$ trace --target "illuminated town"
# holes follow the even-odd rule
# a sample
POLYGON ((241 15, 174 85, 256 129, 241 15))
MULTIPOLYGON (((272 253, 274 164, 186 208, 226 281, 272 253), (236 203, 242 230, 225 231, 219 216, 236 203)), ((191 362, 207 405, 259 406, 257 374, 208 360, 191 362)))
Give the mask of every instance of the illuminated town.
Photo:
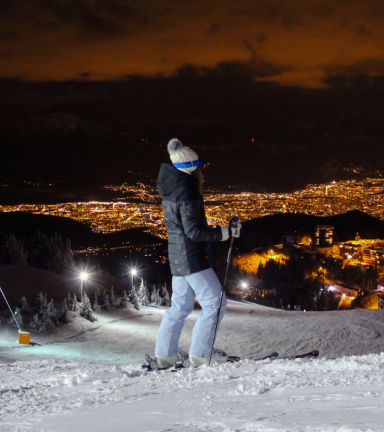
MULTIPOLYGON (((384 178, 368 178, 360 181, 350 180, 318 185, 308 185, 305 189, 291 193, 253 193, 249 192, 233 193, 221 193, 208 191, 205 196, 207 218, 210 225, 222 225, 228 222, 231 216, 236 214, 244 221, 277 213, 302 213, 320 216, 329 216, 357 209, 380 219, 384 219, 384 178)), ((8 206, 0 206, 0 211, 7 212, 21 211, 30 213, 68 217, 90 226, 95 232, 108 233, 133 228, 144 228, 148 231, 160 237, 165 237, 165 228, 162 221, 161 198, 154 187, 138 183, 135 187, 124 184, 120 186, 105 186, 105 188, 131 195, 128 202, 126 196, 112 202, 97 202, 99 201, 62 203, 50 205, 38 204, 24 204, 8 206)))
MULTIPOLYGON (((304 189, 290 193, 253 193, 249 192, 233 193, 225 193, 209 191, 204 196, 208 221, 210 225, 225 225, 232 215, 237 215, 244 221, 277 213, 302 213, 320 216, 329 216, 357 209, 380 219, 384 219, 384 178, 368 178, 363 180, 349 180, 317 185, 313 184, 309 185, 304 189)), ((154 187, 138 183, 134 187, 124 184, 120 186, 105 186, 106 189, 121 192, 122 197, 110 202, 97 202, 99 201, 61 203, 50 205, 38 204, 0 205, 0 211, 5 212, 21 211, 30 213, 68 217, 90 226, 94 232, 107 233, 139 227, 162 238, 166 238, 166 230, 162 220, 161 198, 154 187)))

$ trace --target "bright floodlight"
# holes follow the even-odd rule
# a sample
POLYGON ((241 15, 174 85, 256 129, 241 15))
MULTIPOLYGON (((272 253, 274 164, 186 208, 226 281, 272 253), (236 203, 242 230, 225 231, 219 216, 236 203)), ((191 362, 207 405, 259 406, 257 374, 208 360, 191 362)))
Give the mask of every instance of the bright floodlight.
POLYGON ((241 286, 242 284, 242 288, 244 288, 244 289, 248 287, 246 286, 248 286, 246 282, 242 282, 241 286))
POLYGON ((131 272, 131 273, 134 277, 137 273, 137 270, 136 269, 132 269, 131 272))
POLYGON ((88 276, 88 274, 84 272, 83 271, 80 275, 80 277, 83 281, 86 280, 87 280, 88 276))

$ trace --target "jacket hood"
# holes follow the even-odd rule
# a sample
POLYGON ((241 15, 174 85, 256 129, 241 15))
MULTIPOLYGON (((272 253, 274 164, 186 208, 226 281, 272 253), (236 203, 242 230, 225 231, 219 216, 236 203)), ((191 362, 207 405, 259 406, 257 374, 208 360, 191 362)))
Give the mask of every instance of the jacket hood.
POLYGON ((196 178, 190 174, 185 173, 177 169, 171 165, 163 162, 160 169, 157 181, 157 189, 161 196, 168 196, 175 190, 181 186, 185 186, 189 187, 196 188, 197 184, 196 178))

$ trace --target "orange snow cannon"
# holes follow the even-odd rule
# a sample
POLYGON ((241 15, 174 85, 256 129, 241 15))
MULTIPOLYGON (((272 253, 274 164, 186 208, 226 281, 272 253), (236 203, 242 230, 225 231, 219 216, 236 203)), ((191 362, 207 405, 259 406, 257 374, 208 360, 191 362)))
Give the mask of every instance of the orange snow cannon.
POLYGON ((19 330, 19 344, 21 344, 30 345, 30 333, 19 330))

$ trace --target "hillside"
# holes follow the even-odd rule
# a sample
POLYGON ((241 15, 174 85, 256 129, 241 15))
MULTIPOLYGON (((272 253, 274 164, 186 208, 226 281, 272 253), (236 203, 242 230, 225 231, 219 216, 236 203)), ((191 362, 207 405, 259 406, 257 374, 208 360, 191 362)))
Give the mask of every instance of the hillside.
MULTIPOLYGON (((183 370, 177 373, 162 372, 145 375, 140 365, 146 353, 153 354, 157 332, 165 308, 143 307, 139 312, 132 308, 97 312, 98 322, 92 323, 70 313, 71 322, 41 334, 32 333, 31 338, 42 346, 21 346, 16 343, 17 333, 15 328, 0 326, 0 403, 1 432, 20 430, 31 432, 68 432, 79 430, 99 432, 143 431, 208 432, 297 432, 307 430, 318 432, 346 432, 381 431, 384 404, 382 372, 384 361, 384 316, 382 311, 362 310, 326 312, 290 312, 230 301, 218 335, 216 346, 245 359, 239 363, 183 370), (320 358, 312 361, 300 360, 252 361, 252 357, 259 358, 277 350, 281 356, 306 352, 313 349, 320 350, 320 358)), ((192 330, 200 310, 196 310, 187 318, 180 342, 180 348, 188 351, 192 330)))
POLYGON ((83 249, 92 246, 104 245, 115 246, 127 241, 133 244, 139 244, 164 243, 164 240, 160 239, 142 231, 141 229, 124 230, 108 234, 103 234, 95 233, 86 225, 71 219, 57 216, 42 215, 20 212, 10 212, 6 213, 0 212, 0 231, 7 234, 14 233, 17 238, 25 239, 34 235, 39 231, 48 236, 52 236, 56 233, 60 235, 63 239, 71 239, 72 249, 83 249))

